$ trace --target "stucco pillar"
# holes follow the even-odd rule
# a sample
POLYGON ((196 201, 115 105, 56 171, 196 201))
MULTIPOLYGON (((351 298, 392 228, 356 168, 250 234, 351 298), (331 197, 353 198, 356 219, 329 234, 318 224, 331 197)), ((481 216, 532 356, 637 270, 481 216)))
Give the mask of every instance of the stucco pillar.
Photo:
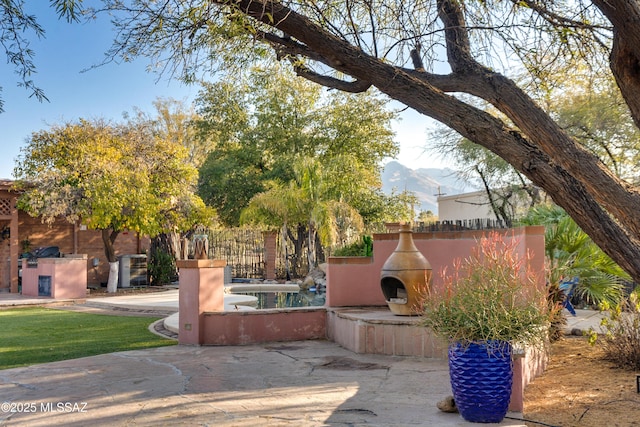
POLYGON ((274 231, 263 232, 264 243, 265 280, 276 280, 276 267, 277 233, 274 231))
POLYGON ((205 259, 207 260, 180 260, 176 261, 179 272, 179 344, 186 344, 201 345, 204 341, 203 319, 205 312, 224 311, 224 269, 227 261, 205 259))
POLYGON ((10 293, 19 293, 18 272, 18 267, 20 247, 19 239, 18 220, 17 197, 12 197, 11 200, 10 240, 10 293))

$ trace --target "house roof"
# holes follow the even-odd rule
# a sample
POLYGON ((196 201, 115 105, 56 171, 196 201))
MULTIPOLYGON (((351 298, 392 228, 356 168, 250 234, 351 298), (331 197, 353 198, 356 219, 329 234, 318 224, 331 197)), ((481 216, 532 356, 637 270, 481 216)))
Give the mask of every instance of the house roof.
POLYGON ((12 189, 13 185, 14 185, 15 181, 6 179, 0 179, 0 189, 5 189, 7 190, 12 189))

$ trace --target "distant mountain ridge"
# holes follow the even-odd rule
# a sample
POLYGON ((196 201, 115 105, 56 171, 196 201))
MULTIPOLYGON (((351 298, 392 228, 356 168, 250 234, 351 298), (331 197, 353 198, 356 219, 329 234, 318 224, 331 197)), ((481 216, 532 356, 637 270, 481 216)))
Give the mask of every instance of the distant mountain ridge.
POLYGON ((381 178, 382 180, 382 189, 385 194, 390 194, 394 191, 398 193, 405 190, 413 192, 419 200, 421 204, 417 209, 426 211, 430 210, 436 215, 438 211, 437 200, 438 194, 443 195, 453 195, 477 190, 474 186, 460 179, 455 170, 448 168, 420 168, 415 170, 407 167, 396 161, 391 161, 384 166, 381 178))

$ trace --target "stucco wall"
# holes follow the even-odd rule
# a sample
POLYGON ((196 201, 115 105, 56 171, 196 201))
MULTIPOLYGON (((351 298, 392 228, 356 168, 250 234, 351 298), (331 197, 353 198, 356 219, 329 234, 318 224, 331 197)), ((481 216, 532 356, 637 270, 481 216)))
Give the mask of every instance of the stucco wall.
MULTIPOLYGON (((327 287, 327 307, 370 306, 387 305, 380 285, 380 275, 384 262, 395 249, 398 243, 398 233, 374 234, 373 256, 369 258, 363 257, 332 257, 328 258, 327 281, 331 285, 327 287)), ((412 236, 416 247, 430 263, 433 271, 433 286, 439 286, 441 282, 441 273, 446 269, 451 271, 455 259, 470 256, 479 239, 487 235, 488 231, 472 231, 413 233, 412 236)), ((505 239, 513 239, 517 240, 520 255, 525 256, 528 251, 531 255, 531 267, 540 274, 539 281, 544 286, 544 226, 529 226, 519 228, 495 231, 503 235, 505 239)))

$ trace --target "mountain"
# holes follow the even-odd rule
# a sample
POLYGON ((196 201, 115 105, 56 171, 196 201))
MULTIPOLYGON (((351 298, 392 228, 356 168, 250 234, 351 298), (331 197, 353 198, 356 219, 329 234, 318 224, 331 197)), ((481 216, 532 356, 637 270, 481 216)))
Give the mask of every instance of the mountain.
POLYGON ((461 180, 453 169, 447 168, 440 169, 436 168, 421 168, 414 170, 403 165, 396 161, 391 161, 384 166, 382 174, 382 189, 385 194, 390 194, 394 191, 397 193, 405 190, 413 192, 421 203, 419 210, 430 210, 436 215, 438 211, 437 200, 438 194, 443 195, 450 195, 463 193, 477 190, 469 183, 461 180))

